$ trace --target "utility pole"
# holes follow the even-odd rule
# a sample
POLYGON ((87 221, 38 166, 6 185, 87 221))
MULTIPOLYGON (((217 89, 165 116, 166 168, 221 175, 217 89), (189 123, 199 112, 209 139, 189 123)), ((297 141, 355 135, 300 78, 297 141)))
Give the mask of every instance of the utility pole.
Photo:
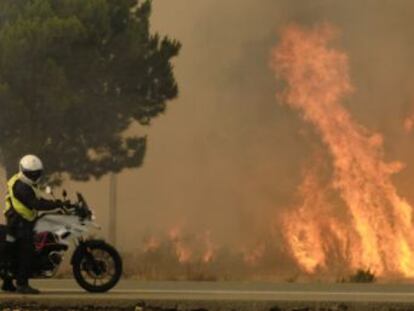
POLYGON ((111 172, 109 178, 109 221, 108 219, 109 224, 108 228, 109 232, 109 241, 113 244, 111 245, 116 246, 117 240, 117 185, 117 178, 115 173, 111 172))

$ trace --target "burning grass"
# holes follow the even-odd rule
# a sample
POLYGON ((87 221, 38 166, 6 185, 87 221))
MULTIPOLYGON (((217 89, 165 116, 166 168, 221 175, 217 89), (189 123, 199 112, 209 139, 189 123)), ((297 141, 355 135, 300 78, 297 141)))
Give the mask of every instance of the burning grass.
POLYGON ((231 248, 227 246, 215 246, 209 257, 205 257, 206 251, 205 247, 194 234, 184 234, 182 230, 180 235, 173 238, 168 234, 157 238, 153 236, 145 238, 141 246, 133 253, 123 254, 124 262, 124 277, 134 279, 156 281, 271 281, 292 283, 299 282, 338 282, 338 280, 349 280, 348 276, 355 272, 338 263, 335 268, 328 271, 321 269, 316 274, 309 274, 292 264, 292 260, 281 246, 273 243, 270 238, 265 241, 247 247, 231 248), (186 256, 182 256, 183 252, 176 248, 184 247, 186 256))
POLYGON ((197 256, 192 250, 191 255, 183 257, 181 252, 177 252, 177 246, 173 241, 165 240, 155 249, 148 250, 144 248, 133 253, 125 256, 125 275, 134 278, 146 280, 171 280, 210 281, 260 279, 277 276, 276 265, 269 266, 264 270, 264 264, 262 261, 255 263, 245 259, 243 251, 231 251, 225 248, 220 248, 215 251, 214 256, 211 260, 205 260, 201 253, 197 256), (183 262, 183 258, 188 259, 183 262))
POLYGON ((404 198, 399 195, 391 177, 403 168, 403 163, 397 162, 387 163, 384 156, 383 139, 382 134, 373 132, 357 122, 342 103, 354 90, 349 74, 348 58, 347 54, 334 46, 332 42, 338 35, 338 30, 328 23, 309 28, 294 25, 286 28, 280 33, 280 41, 273 51, 271 65, 279 82, 284 86, 278 95, 281 101, 299 112, 304 121, 312 125, 326 149, 328 156, 321 162, 331 162, 330 179, 324 183, 320 181, 321 171, 311 169, 304 174, 304 180, 299 190, 299 195, 302 199, 300 203, 288 211, 284 217, 284 236, 292 256, 300 267, 307 272, 316 274, 322 271, 332 271, 334 264, 339 263, 351 269, 362 267, 369 268, 380 276, 398 275, 402 277, 414 277, 414 237, 412 207, 404 198), (332 202, 330 193, 336 193, 340 204, 332 202), (338 214, 346 216, 338 218, 338 214))

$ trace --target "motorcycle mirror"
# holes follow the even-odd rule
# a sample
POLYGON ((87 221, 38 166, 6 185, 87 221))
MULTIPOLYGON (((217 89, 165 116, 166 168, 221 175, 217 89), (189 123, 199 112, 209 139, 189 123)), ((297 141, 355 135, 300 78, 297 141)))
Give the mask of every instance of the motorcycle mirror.
POLYGON ((67 194, 66 190, 63 190, 62 193, 63 198, 65 198, 66 200, 67 194))
POLYGON ((52 195, 53 193, 52 188, 50 186, 46 186, 45 191, 48 195, 52 195))

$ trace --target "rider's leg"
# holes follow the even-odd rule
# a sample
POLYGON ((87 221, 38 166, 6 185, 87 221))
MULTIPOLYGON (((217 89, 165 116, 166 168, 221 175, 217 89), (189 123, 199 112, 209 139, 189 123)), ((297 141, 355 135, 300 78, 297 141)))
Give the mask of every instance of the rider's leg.
POLYGON ((3 284, 1 288, 4 291, 11 292, 15 292, 16 290, 16 288, 11 277, 4 277, 3 280, 3 284))
POLYGON ((13 239, 12 233, 12 228, 6 225, 5 231, 2 237, 0 244, 0 252, 2 269, 2 273, 1 277, 3 282, 1 289, 8 292, 15 292, 16 288, 13 282, 13 278, 10 274, 13 257, 14 249, 14 243, 12 243, 13 239))
POLYGON ((33 255, 32 252, 32 248, 30 239, 24 238, 19 238, 17 241, 17 265, 18 269, 16 277, 18 287, 19 286, 28 286, 28 281, 30 270, 31 259, 33 255))
POLYGON ((31 270, 34 253, 33 228, 30 223, 26 223, 20 227, 19 233, 17 239, 17 265, 18 271, 16 276, 17 292, 27 294, 36 294, 40 292, 29 285, 29 278, 31 274, 31 270))

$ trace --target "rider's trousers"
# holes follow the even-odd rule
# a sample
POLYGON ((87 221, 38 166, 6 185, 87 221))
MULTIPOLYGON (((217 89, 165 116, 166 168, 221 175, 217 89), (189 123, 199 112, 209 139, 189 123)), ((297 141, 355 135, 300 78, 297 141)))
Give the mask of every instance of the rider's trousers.
POLYGON ((27 221, 18 215, 14 214, 15 215, 6 215, 7 224, 10 234, 14 236, 16 240, 17 263, 17 267, 16 282, 18 286, 27 286, 29 277, 31 273, 31 267, 32 261, 34 254, 34 240, 33 223, 27 221))

